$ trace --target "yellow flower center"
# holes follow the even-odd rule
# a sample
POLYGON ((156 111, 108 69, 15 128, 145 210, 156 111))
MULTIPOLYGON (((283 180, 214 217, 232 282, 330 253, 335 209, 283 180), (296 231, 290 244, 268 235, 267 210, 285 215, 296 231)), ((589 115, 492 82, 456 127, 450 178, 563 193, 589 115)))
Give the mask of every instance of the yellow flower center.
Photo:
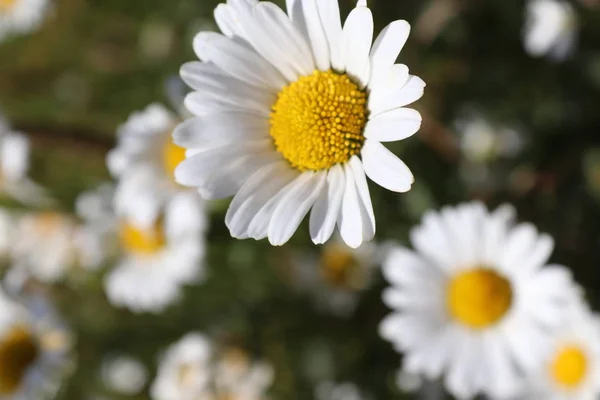
POLYGON ((555 356, 550 366, 551 370, 551 375, 557 384, 568 389, 574 389, 582 382, 586 375, 588 367, 588 362, 585 354, 578 346, 565 346, 555 356))
POLYGON ((16 392, 20 386, 27 370, 34 362, 38 358, 39 350, 34 338, 29 331, 21 327, 15 327, 6 334, 4 338, 0 341, 0 396, 8 396, 16 392))
POLYGON ((341 245, 328 245, 323 247, 321 255, 321 272, 325 280, 334 286, 347 286, 349 280, 354 268, 357 266, 356 260, 351 251, 345 248, 341 245))
POLYGON ((200 366, 193 364, 185 364, 180 366, 178 372, 178 381, 180 386, 184 388, 189 388, 193 386, 198 380, 203 371, 201 370, 200 366))
POLYGON ((364 142, 363 130, 367 121, 366 95, 346 74, 338 74, 332 71, 323 72, 317 71, 309 76, 305 76, 285 87, 279 94, 271 115, 271 126, 270 133, 277 149, 293 167, 301 171, 327 169, 339 163, 345 163, 354 155, 359 153, 364 142))
POLYGON ((122 223, 120 230, 120 237, 123 248, 128 252, 140 255, 151 255, 163 249, 166 243, 166 240, 162 224, 158 223, 153 227, 146 229, 141 229, 129 223, 122 223))
POLYGON ((510 281, 491 270, 483 268, 478 268, 460 273, 450 281, 447 290, 447 304, 449 312, 456 320, 473 329, 482 329, 493 325, 503 318, 511 307, 513 294, 510 281))
POLYGON ((0 0, 0 12, 7 12, 9 11, 16 5, 17 1, 18 0, 0 0))
POLYGON ((165 144, 163 151, 163 159, 164 167, 166 172, 170 177, 174 178, 174 174, 175 170, 180 163, 185 160, 185 149, 180 147, 173 143, 172 139, 169 137, 168 141, 165 144))

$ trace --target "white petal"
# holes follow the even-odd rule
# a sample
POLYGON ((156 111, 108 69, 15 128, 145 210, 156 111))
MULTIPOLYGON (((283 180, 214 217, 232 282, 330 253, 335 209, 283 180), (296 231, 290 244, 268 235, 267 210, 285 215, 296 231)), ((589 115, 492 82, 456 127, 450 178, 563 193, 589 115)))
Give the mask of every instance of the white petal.
POLYGON ((207 199, 226 198, 237 192, 246 179, 259 168, 266 164, 273 162, 281 158, 279 154, 272 150, 272 144, 268 140, 264 141, 249 142, 208 149, 186 159, 177 167, 175 174, 177 182, 183 185, 198 187, 201 194, 207 199))
POLYGON ((410 77, 408 66, 401 64, 395 64, 389 67, 381 67, 377 74, 372 75, 369 85, 370 93, 368 101, 368 105, 370 109, 375 108, 379 105, 383 104, 394 92, 406 85, 410 77))
POLYGON ((214 15, 215 21, 223 34, 228 37, 232 38, 236 35, 236 31, 235 26, 234 17, 231 12, 231 8, 226 4, 220 4, 215 8, 214 15))
POLYGON ((294 182, 292 186, 282 198, 278 206, 275 210, 269 224, 268 235, 270 243, 275 246, 280 246, 287 242, 297 229, 299 225, 314 203, 323 188, 326 178, 326 173, 322 172, 305 172, 298 178, 294 182))
POLYGON ((353 171, 347 163, 344 167, 345 179, 345 186, 343 199, 338 222, 338 227, 342 238, 347 245, 352 248, 357 248, 363 243, 363 229, 362 222, 361 207, 355 181, 353 171))
POLYGON ((328 240, 333 232, 339 213, 344 193, 345 181, 345 177, 343 169, 338 163, 330 169, 327 176, 327 188, 321 191, 320 195, 317 199, 311 212, 310 221, 310 232, 312 240, 316 244, 323 244, 328 240))
POLYGON ((501 267, 506 271, 516 271, 522 267, 521 263, 534 249, 537 237, 537 229, 531 223, 523 223, 518 225, 509 233, 504 246, 504 252, 501 259, 498 261, 501 267))
POLYGON ((25 135, 18 133, 12 133, 8 134, 5 134, 1 141, 0 148, 1 172, 6 180, 16 181, 25 177, 29 166, 29 140, 25 135))
POLYGON ((401 86, 392 86, 381 94, 377 94, 374 90, 372 95, 369 99, 369 108, 372 118, 377 115, 384 112, 403 107, 412 103, 422 97, 424 90, 425 82, 416 76, 410 76, 405 85, 401 86))
POLYGON ((277 92, 287 84, 287 83, 281 74, 271 65, 259 55, 247 47, 225 36, 212 32, 201 32, 194 38, 194 49, 199 58, 204 61, 213 63, 232 76, 247 83, 273 90, 277 92))
POLYGON ((266 138, 269 131, 269 122, 267 118, 251 114, 239 112, 221 112, 199 117, 191 118, 177 126, 173 133, 173 142, 179 146, 186 148, 202 148, 215 147, 231 143, 234 144, 244 141, 253 141, 266 138))
POLYGON ((371 66, 374 74, 378 73, 381 69, 394 65, 399 54, 406 42, 410 32, 410 25, 405 20, 399 20, 393 22, 383 29, 375 41, 371 50, 370 56, 371 58, 371 66))
POLYGON ((275 55, 280 59, 279 62, 285 60, 289 66, 296 74, 296 78, 300 75, 309 75, 314 71, 315 67, 313 56, 310 47, 305 39, 288 17, 279 7, 272 3, 266 2, 260 2, 254 10, 259 25, 264 31, 264 35, 272 41, 272 45, 276 48, 275 55))
POLYGON ((315 62, 317 68, 322 71, 326 71, 330 69, 331 65, 330 60, 329 47, 322 22, 319 15, 316 0, 298 0, 293 6, 293 21, 306 36, 311 47, 315 62))
POLYGON ((380 114, 369 120, 365 128, 365 137, 380 142, 385 142, 396 141, 408 138, 417 132, 420 128, 422 119, 420 113, 415 110, 407 108, 401 108, 390 111, 380 114))
POLYGON ((274 163, 266 165, 253 174, 243 185, 235 196, 230 205, 226 215, 225 221, 233 237, 240 238, 248 238, 247 230, 250 223, 261 208, 269 201, 286 185, 298 175, 289 165, 288 162, 283 160, 274 163))
POLYGON ((330 54, 331 67, 338 72, 342 72, 345 70, 345 66, 343 56, 343 42, 342 27, 339 6, 337 0, 318 0, 317 5, 318 11, 327 40, 330 54))
POLYGON ((499 207, 492 213, 488 215, 487 221, 483 224, 482 243, 482 261, 488 265, 492 265, 496 264, 504 252, 504 248, 505 238, 509 228, 513 223, 516 212, 512 206, 504 205, 499 207))
POLYGON ((370 60, 369 55, 373 38, 373 21, 372 14, 369 7, 358 5, 349 15, 344 25, 343 32, 343 58, 347 73, 357 79, 365 87, 370 76, 370 60))
POLYGON ((363 231, 363 241, 369 241, 373 239, 376 229, 375 218, 370 194, 362 163, 357 156, 354 156, 350 159, 349 164, 353 173, 360 201, 363 231))
POLYGON ((410 190, 414 179, 409 167, 380 143, 376 141, 367 139, 364 144, 361 153, 365 171, 368 177, 376 183, 389 190, 397 192, 406 192, 410 190))
POLYGON ((294 175, 288 184, 281 189, 264 204, 258 211, 253 218, 248 227, 248 236, 257 240, 263 239, 268 236, 269 225, 273 214, 281 202, 281 199, 285 196, 287 192, 293 188, 293 183, 303 175, 298 171, 290 168, 294 175))

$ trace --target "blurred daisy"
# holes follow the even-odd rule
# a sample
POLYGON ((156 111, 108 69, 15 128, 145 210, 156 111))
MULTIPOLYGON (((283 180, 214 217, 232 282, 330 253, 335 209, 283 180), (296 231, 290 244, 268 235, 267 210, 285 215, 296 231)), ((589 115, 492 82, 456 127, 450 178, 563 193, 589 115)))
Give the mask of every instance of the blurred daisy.
POLYGON ((194 39, 194 50, 202 61, 185 64, 181 70, 182 79, 195 90, 186 99, 186 108, 197 116, 178 126, 174 133, 175 143, 187 149, 188 158, 180 164, 175 173, 178 183, 198 188, 203 197, 214 200, 235 195, 226 216, 226 223, 233 237, 261 239, 267 237, 272 245, 281 245, 288 241, 310 210, 310 235, 315 243, 326 243, 337 225, 343 239, 348 245, 355 248, 375 235, 375 219, 366 177, 392 191, 405 192, 411 189, 414 177, 407 166, 380 143, 402 140, 414 134, 420 128, 421 116, 417 111, 404 107, 422 97, 425 83, 417 77, 410 75, 406 66, 394 63, 408 37, 410 28, 406 21, 396 21, 386 27, 373 44, 373 19, 365 0, 360 0, 342 27, 337 0, 287 0, 288 15, 271 2, 233 1, 219 5, 215 11, 216 21, 223 33, 201 32, 194 39))
POLYGON ((291 274, 291 282, 299 291, 308 293, 315 301, 317 308, 341 316, 347 316, 353 312, 357 305, 362 291, 370 286, 374 272, 381 261, 377 254, 377 246, 373 243, 365 243, 356 249, 348 247, 336 234, 334 239, 324 245, 318 254, 311 252, 298 253, 293 255, 291 274))
POLYGON ((23 306, 12 301, 2 292, 0 298, 0 397, 8 399, 38 399, 47 396, 51 397, 57 391, 61 379, 66 372, 69 365, 68 355, 71 345, 71 339, 64 327, 60 325, 43 299, 37 298, 23 306))
POLYGON ((204 235, 206 221, 202 206, 196 193, 187 193, 187 196, 179 195, 169 203, 163 214, 148 224, 142 224, 138 221, 124 217, 118 219, 117 232, 124 255, 105 279, 105 288, 109 301, 114 305, 126 307, 135 312, 160 312, 180 298, 183 283, 196 283, 204 277, 203 259, 205 250, 204 235))
POLYGON ((148 372, 143 364, 138 360, 132 357, 123 354, 109 357, 103 362, 101 371, 102 375, 102 379, 106 387, 115 392, 127 395, 134 395, 140 393, 148 379, 148 372))
POLYGON ((47 12, 49 4, 49 0, 0 0, 0 40, 11 34, 23 34, 31 32, 37 29, 41 24, 47 12))
POLYGON ((481 203, 469 203, 454 207, 446 207, 440 212, 429 212, 424 216, 422 224, 411 231, 410 239, 416 251, 398 247, 391 251, 383 266, 384 275, 393 286, 383 293, 383 302, 396 311, 382 322, 380 330, 383 337, 391 341, 397 350, 405 352, 404 367, 407 371, 434 380, 445 374, 445 386, 458 399, 473 398, 479 393, 498 399, 510 398, 520 390, 522 373, 534 369, 549 349, 552 336, 563 323, 574 290, 569 271, 559 265, 545 266, 554 246, 551 236, 539 233, 532 224, 514 224, 514 208, 505 205, 490 214, 481 203))
POLYGON ((160 362, 156 378, 151 388, 151 399, 156 400, 198 400, 208 389, 212 373, 211 369, 212 345, 207 338, 198 333, 189 333, 167 349, 160 362))
POLYGON ((81 221, 77 228, 74 239, 78 252, 78 265, 89 270, 95 270, 102 266, 116 254, 118 245, 117 232, 117 220, 114 214, 113 208, 114 188, 112 184, 104 184, 96 188, 78 195, 75 206, 76 212, 81 221))
POLYGON ((12 248, 15 237, 15 227, 17 224, 18 218, 16 214, 5 208, 0 208, 0 260, 8 259, 12 248))
POLYGON ((368 397, 364 397, 357 386, 351 383, 346 383, 336 384, 332 382, 324 382, 318 386, 315 393, 315 398, 318 400, 364 400, 368 397))
POLYGON ((197 333, 190 333, 169 348, 161 361, 156 380, 152 386, 151 395, 153 400, 217 400, 221 399, 236 400, 259 400, 266 399, 265 393, 272 382, 273 376, 272 368, 268 364, 257 362, 252 362, 245 353, 239 350, 231 350, 220 353, 215 350, 210 342, 204 336, 197 333))
POLYGON ((12 248, 13 269, 22 271, 38 280, 47 283, 53 283, 61 280, 76 261, 77 250, 74 240, 74 236, 77 226, 76 221, 70 216, 57 212, 49 212, 29 213, 22 215, 19 219, 12 248))
MULTIPOLYGON (((0 114, 0 192, 13 198, 22 203, 35 206, 47 205, 52 202, 43 188, 31 180, 28 176, 30 147, 28 138, 20 133, 12 131, 0 114)), ((2 1, 0 0, 0 30, 2 23, 2 1)))
POLYGON ((179 194, 187 195, 188 190, 174 182, 174 171, 177 165, 185 159, 185 150, 172 142, 171 132, 179 121, 177 117, 163 106, 159 104, 152 104, 142 111, 134 113, 118 130, 118 146, 108 154, 107 163, 112 175, 119 180, 114 199, 117 215, 126 215, 141 224, 146 224, 157 219, 163 207, 175 196, 179 194))
POLYGON ((575 10, 569 2, 562 0, 530 0, 527 4, 527 18, 524 30, 524 43, 525 49, 532 57, 539 57, 547 55, 551 58, 559 61, 564 59, 570 55, 574 49, 578 34, 578 24, 575 10))
POLYGON ((569 318, 553 341, 552 350, 549 357, 545 357, 541 367, 533 373, 529 380, 530 386, 522 399, 533 400, 588 400, 597 399, 600 394, 600 323, 597 315, 593 314, 583 302, 577 302, 570 311, 569 318))

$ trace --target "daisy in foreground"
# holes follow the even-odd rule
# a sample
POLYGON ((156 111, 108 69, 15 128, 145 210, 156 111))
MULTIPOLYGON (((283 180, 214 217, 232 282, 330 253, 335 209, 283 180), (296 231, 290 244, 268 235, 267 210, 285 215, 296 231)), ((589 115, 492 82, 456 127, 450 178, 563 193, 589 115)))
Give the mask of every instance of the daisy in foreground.
POLYGON ((194 40, 194 50, 202 61, 185 64, 181 70, 181 78, 196 91, 186 97, 186 108, 197 116, 180 125, 174 132, 174 142, 187 149, 187 158, 175 171, 177 181, 183 185, 197 187, 204 198, 213 199, 235 196, 226 215, 226 223, 233 237, 261 239, 267 237, 274 246, 287 242, 310 210, 310 236, 316 244, 327 242, 337 225, 344 242, 355 248, 375 235, 375 220, 366 176, 378 184, 392 191, 405 192, 411 189, 413 177, 407 166, 380 143, 402 140, 414 134, 420 128, 421 116, 417 111, 404 107, 422 97, 425 84, 420 78, 410 75, 406 66, 395 62, 408 37, 410 28, 406 21, 396 21, 386 27, 373 44, 373 18, 365 0, 360 0, 342 27, 337 0, 287 0, 287 14, 272 3, 253 0, 231 1, 215 9, 215 18, 223 34, 202 31, 194 40))
POLYGON ((520 399, 535 400, 590 400, 597 399, 600 393, 600 321, 583 302, 577 302, 572 308, 569 319, 554 340, 552 351, 531 377, 529 381, 530 385, 525 395, 520 399))
POLYGON ((4 293, 0 293, 0 399, 33 399, 52 398, 59 386, 60 380, 66 372, 70 364, 68 357, 71 341, 70 336, 57 320, 43 299, 38 298, 24 305, 16 302, 9 298, 4 293))
POLYGON ((0 40, 11 34, 24 34, 33 31, 38 28, 46 14, 49 4, 49 0, 0 0, 0 40))
POLYGON ((534 226, 526 223, 514 225, 514 208, 505 205, 490 213, 480 203, 474 202, 427 213, 421 225, 413 229, 410 236, 414 251, 401 247, 392 250, 383 265, 384 276, 393 286, 382 293, 384 302, 396 311, 382 322, 379 332, 400 351, 405 352, 404 367, 407 372, 435 380, 444 375, 446 388, 458 399, 469 399, 481 394, 500 399, 512 398, 521 390, 523 372, 533 371, 549 350, 552 337, 566 320, 568 310, 575 289, 568 270, 557 265, 545 266, 553 249, 553 240, 547 234, 540 234, 534 226))

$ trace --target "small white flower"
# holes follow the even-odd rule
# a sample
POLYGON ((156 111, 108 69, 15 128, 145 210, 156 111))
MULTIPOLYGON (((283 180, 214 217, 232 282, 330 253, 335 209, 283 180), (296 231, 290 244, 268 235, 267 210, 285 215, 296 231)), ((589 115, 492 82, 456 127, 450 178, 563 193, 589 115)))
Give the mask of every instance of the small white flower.
POLYGON ((557 265, 545 266, 554 246, 552 238, 545 234, 540 234, 532 224, 525 223, 514 225, 514 208, 505 205, 490 214, 481 203, 469 203, 454 207, 446 207, 440 212, 427 212, 422 223, 411 231, 410 238, 415 251, 400 247, 393 250, 383 265, 384 275, 393 286, 383 292, 383 302, 396 311, 382 322, 380 329, 381 335, 392 342, 396 350, 405 352, 404 367, 408 373, 422 374, 426 378, 434 380, 444 375, 446 388, 458 399, 470 399, 481 393, 492 398, 505 399, 516 395, 521 387, 523 372, 535 369, 549 349, 551 338, 564 322, 574 289, 569 270, 557 265))
POLYGON ((294 253, 291 262, 291 282, 300 292, 304 292, 311 296, 315 302, 318 309, 340 316, 347 316, 353 312, 357 305, 362 291, 370 286, 373 276, 382 258, 376 255, 380 249, 375 243, 365 243, 355 249, 348 247, 336 234, 333 239, 320 248, 318 254, 312 252, 294 253))
POLYGON ((152 104, 142 111, 134 113, 117 131, 118 139, 117 147, 108 154, 107 163, 112 175, 119 180, 114 201, 117 214, 126 215, 141 224, 146 224, 158 218, 161 211, 174 196, 190 191, 174 182, 174 171, 177 165, 185 159, 185 150, 173 143, 171 132, 179 121, 177 117, 160 104, 152 104))
POLYGON ((110 356, 103 362, 101 371, 104 384, 111 390, 122 394, 131 395, 140 393, 148 379, 148 372, 143 364, 138 360, 132 357, 126 355, 110 356))
POLYGON ((53 283, 62 279, 70 268, 76 264, 77 248, 74 240, 77 227, 76 221, 69 216, 58 212, 26 213, 19 218, 11 251, 11 255, 14 270, 20 269, 42 282, 53 283))
POLYGON ((594 315, 582 301, 575 303, 570 311, 569 318, 553 341, 551 353, 540 362, 540 367, 530 376, 528 389, 521 399, 526 400, 590 400, 597 399, 600 394, 600 322, 598 315, 594 315))
POLYGON ((563 60, 571 54, 575 46, 578 34, 578 25, 576 13, 571 4, 563 0, 529 0, 527 4, 527 18, 524 30, 524 45, 527 52, 534 57, 540 57, 546 55, 555 60, 563 60))
POLYGON ((273 379, 273 371, 270 365, 262 362, 252 362, 245 353, 239 350, 217 351, 209 340, 199 333, 190 333, 169 348, 161 360, 156 379, 151 388, 151 396, 153 400, 263 400, 267 398, 265 394, 273 379))
MULTIPOLYGON (((47 195, 43 188, 31 180, 28 176, 30 147, 28 138, 21 133, 12 131, 0 114, 0 192, 9 196, 25 204, 37 206, 50 204, 52 201, 47 195)), ((2 12, 0 10, 0 22, 2 12)))
POLYGON ((215 9, 215 19, 223 34, 201 31, 194 40, 194 51, 202 61, 185 64, 181 70, 181 78, 196 91, 186 97, 185 105, 196 117, 186 121, 174 131, 174 142, 188 149, 187 156, 175 172, 178 183, 197 188, 203 197, 213 199, 235 196, 226 215, 226 223, 233 237, 261 239, 267 237, 273 245, 281 245, 288 241, 310 210, 310 234, 315 243, 326 243, 337 226, 344 241, 352 248, 372 239, 375 233, 375 218, 366 177, 392 191, 405 192, 411 189, 413 176, 408 167, 381 143, 406 139, 420 129, 421 117, 417 111, 405 107, 422 97, 425 84, 420 78, 410 75, 406 65, 394 64, 409 35, 410 27, 406 21, 396 21, 386 27, 373 44, 373 18, 365 0, 360 0, 342 26, 337 0, 287 0, 287 13, 272 3, 253 0, 229 1, 215 9))
POLYGON ((71 339, 64 327, 60 325, 50 309, 43 299, 37 298, 23 304, 17 303, 7 297, 5 293, 0 293, 0 371, 0 398, 25 400, 43 398, 47 396, 51 397, 58 389, 60 381, 70 364, 68 356, 71 345, 71 339))
POLYGON ((315 392, 315 396, 317 400, 365 400, 368 398, 361 394, 361 392, 357 386, 351 383, 345 383, 337 384, 333 382, 322 382, 317 388, 315 392))
POLYGON ((0 41, 10 34, 23 34, 31 32, 37 29, 41 24, 46 14, 49 7, 49 0, 0 0, 0 41))
POLYGON ((212 376, 211 363, 213 348, 209 340, 199 333, 189 333, 179 341, 169 347, 160 361, 156 379, 151 388, 151 396, 153 400, 196 400, 208 390, 210 380, 212 376))
POLYGON ((201 201, 195 193, 188 192, 177 196, 168 204, 161 215, 155 220, 147 224, 122 216, 117 219, 115 228, 124 254, 112 271, 105 278, 105 288, 109 301, 115 305, 124 306, 135 312, 159 312, 180 298, 183 284, 197 282, 204 277, 203 259, 205 252, 205 243, 204 239, 206 219, 201 201))

